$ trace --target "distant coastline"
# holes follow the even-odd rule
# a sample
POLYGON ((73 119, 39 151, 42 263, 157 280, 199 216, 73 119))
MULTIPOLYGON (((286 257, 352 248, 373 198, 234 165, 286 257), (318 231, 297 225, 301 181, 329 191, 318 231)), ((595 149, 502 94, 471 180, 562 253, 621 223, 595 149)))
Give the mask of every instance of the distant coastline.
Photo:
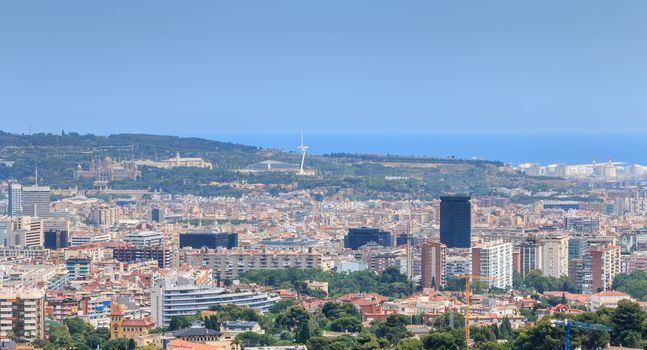
MULTIPOLYGON (((348 153, 411 156, 425 156, 439 158, 477 159, 503 162, 508 164, 535 163, 542 165, 557 164, 569 164, 569 165, 613 162, 618 163, 647 165, 647 133, 613 133, 605 134, 583 133, 558 133, 554 134, 540 133, 515 134, 509 133, 496 134, 454 133, 367 133, 314 133, 305 131, 304 140, 310 154, 348 153)), ((265 148, 273 148, 297 152, 300 141, 300 132, 278 133, 191 133, 132 131, 117 131, 108 133, 96 132, 89 133, 104 136, 121 133, 134 134, 163 135, 204 139, 265 148)), ((36 133, 59 133, 55 131, 37 131, 36 133)), ((13 131, 7 131, 19 135, 24 133, 13 131)))
MULTIPOLYGON (((310 146, 309 152, 313 154, 342 153, 356 153, 389 154, 440 157, 473 158, 500 161, 514 165, 525 162, 533 162, 543 164, 559 163, 574 164, 588 164, 594 160, 599 163, 608 161, 647 164, 647 135, 643 134, 401 134, 337 133, 312 133, 304 132, 305 145, 310 146)), ((247 145, 296 151, 300 141, 299 131, 292 133, 228 133, 209 135, 193 135, 214 140, 237 143, 247 145)))

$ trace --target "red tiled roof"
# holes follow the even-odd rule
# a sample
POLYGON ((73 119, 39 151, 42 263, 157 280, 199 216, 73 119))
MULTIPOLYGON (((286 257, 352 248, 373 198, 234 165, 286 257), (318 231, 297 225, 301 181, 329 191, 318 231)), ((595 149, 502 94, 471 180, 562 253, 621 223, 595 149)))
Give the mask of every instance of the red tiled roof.
POLYGON ((171 341, 167 344, 172 348, 175 347, 184 348, 188 348, 198 350, 216 350, 221 349, 221 347, 204 344, 198 343, 189 342, 181 339, 175 339, 171 341))
POLYGON ((127 327, 150 327, 154 326, 154 322, 151 318, 145 317, 147 318, 135 319, 124 319, 122 322, 122 326, 127 327))
POLYGON ((604 291, 602 292, 600 292, 593 295, 597 296, 610 297, 612 296, 621 297, 629 297, 629 295, 625 293, 618 291, 604 291))
POLYGON ((342 296, 338 298, 339 301, 346 302, 353 302, 359 299, 368 300, 372 300, 376 302, 381 303, 388 300, 389 299, 385 297, 378 294, 370 293, 350 293, 352 294, 347 294, 342 296))

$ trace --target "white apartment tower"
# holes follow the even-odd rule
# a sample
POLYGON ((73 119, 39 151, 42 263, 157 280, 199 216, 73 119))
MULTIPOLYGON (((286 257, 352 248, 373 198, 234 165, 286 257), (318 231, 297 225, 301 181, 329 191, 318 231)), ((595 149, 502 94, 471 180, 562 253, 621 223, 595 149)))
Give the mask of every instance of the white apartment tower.
POLYGON ((22 216, 23 206, 22 194, 23 190, 22 185, 15 183, 10 183, 8 189, 8 201, 7 214, 12 217, 22 216))
POLYGON ((486 282, 491 287, 506 289, 512 287, 513 269, 513 243, 504 243, 488 242, 481 246, 472 248, 472 267, 473 281, 478 281, 480 276, 483 282, 486 282))
POLYGON ((544 275, 558 278, 565 275, 568 276, 569 263, 568 258, 568 249, 569 247, 567 235, 551 235, 545 237, 541 240, 542 252, 542 270, 544 275))

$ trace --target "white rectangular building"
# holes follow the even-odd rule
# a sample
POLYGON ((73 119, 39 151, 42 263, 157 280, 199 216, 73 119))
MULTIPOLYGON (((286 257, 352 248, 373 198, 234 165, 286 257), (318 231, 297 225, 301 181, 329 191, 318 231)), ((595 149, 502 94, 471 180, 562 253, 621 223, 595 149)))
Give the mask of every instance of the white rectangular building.
POLYGON ((146 231, 142 232, 136 232, 130 233, 123 238, 124 242, 134 245, 138 247, 149 247, 154 246, 163 245, 164 241, 164 236, 162 232, 152 231, 146 231))
POLYGON ((558 278, 562 276, 568 276, 569 263, 568 259, 569 241, 568 235, 552 235, 544 237, 541 241, 542 247, 542 270, 544 275, 558 278))
POLYGON ((22 216, 23 206, 22 194, 23 190, 22 185, 15 183, 10 183, 8 189, 8 199, 7 214, 12 217, 22 216))
POLYGON ((45 218, 50 216, 51 192, 50 187, 44 186, 24 186, 22 190, 22 205, 23 215, 45 218))
POLYGON ((478 281, 480 275, 480 279, 491 287, 507 289, 512 287, 513 267, 512 257, 513 247, 513 243, 504 243, 488 242, 481 246, 472 248, 472 267, 473 281, 478 281))

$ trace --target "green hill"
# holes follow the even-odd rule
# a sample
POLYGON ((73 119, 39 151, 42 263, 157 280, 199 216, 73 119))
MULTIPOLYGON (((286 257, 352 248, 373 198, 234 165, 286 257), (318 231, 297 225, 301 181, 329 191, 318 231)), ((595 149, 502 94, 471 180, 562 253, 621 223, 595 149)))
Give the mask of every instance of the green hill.
POLYGON ((268 190, 274 193, 296 189, 315 189, 325 196, 341 196, 360 199, 375 198, 435 198, 444 193, 457 192, 485 195, 494 194, 496 188, 523 188, 533 191, 553 190, 560 194, 581 195, 571 183, 560 179, 530 178, 518 173, 501 162, 463 159, 395 156, 391 155, 335 154, 307 157, 306 167, 316 170, 316 176, 298 176, 294 173, 240 172, 250 164, 269 159, 298 164, 300 156, 294 153, 203 139, 141 134, 120 134, 105 136, 73 133, 24 135, 0 132, 0 159, 15 161, 14 167, 0 165, 0 179, 15 179, 23 183, 32 183, 35 168, 38 163, 40 183, 54 187, 78 187, 84 189, 93 188, 93 181, 88 179, 75 180, 73 174, 79 164, 86 168, 91 159, 100 160, 107 156, 115 160, 147 159, 156 160, 171 158, 178 152, 184 157, 200 157, 212 163, 213 169, 184 168, 164 169, 141 167, 141 179, 110 182, 109 187, 117 189, 148 189, 176 193, 190 193, 200 195, 240 195, 246 191, 227 185, 235 182, 268 184, 268 190), (214 181, 225 185, 212 186, 214 181))

